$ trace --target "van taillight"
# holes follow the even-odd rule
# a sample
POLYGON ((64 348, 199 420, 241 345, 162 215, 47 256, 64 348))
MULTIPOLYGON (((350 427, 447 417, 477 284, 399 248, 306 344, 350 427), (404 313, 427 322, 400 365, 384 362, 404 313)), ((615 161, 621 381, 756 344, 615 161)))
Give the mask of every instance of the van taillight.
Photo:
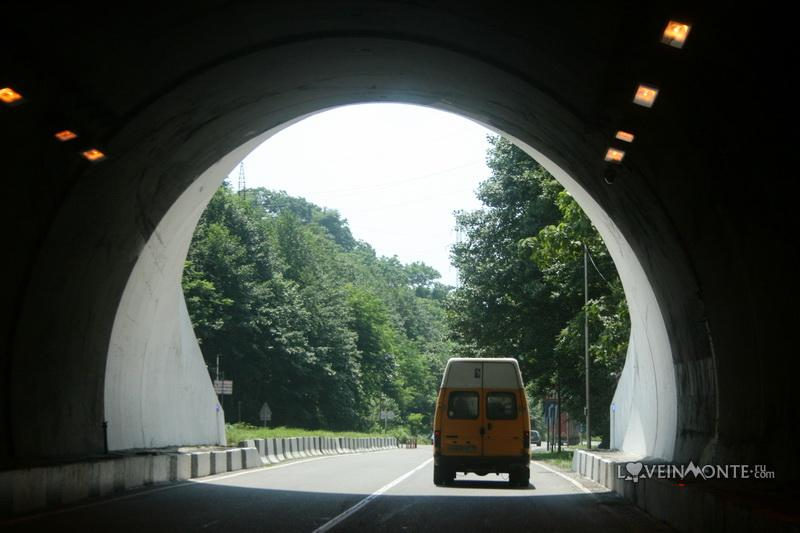
POLYGON ((438 448, 439 447, 441 447, 441 431, 437 429, 434 433, 434 446, 438 448))
POLYGON ((525 449, 529 449, 530 447, 530 432, 526 430, 527 431, 523 431, 523 448, 525 449))

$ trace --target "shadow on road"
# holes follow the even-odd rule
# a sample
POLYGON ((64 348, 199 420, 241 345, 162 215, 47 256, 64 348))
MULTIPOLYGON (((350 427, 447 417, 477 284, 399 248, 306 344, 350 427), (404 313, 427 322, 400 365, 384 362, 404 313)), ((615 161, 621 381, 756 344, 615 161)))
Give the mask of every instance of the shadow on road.
MULTIPOLYGON (((127 495, 121 498, 94 502, 39 516, 23 518, 0 524, 4 531, 85 531, 112 530, 116 533, 131 531, 153 533, 163 531, 254 531, 311 532, 365 498, 367 494, 326 491, 282 490, 193 483, 180 486, 169 486, 127 495)), ((443 489, 487 489, 481 494, 426 493, 402 495, 384 493, 337 526, 334 531, 372 532, 461 530, 466 531, 594 531, 669 531, 660 528, 631 505, 603 505, 610 496, 583 494, 560 495, 536 493, 533 487, 514 488, 501 481, 463 480, 443 489)))
POLYGON ((536 490, 535 484, 531 483, 525 487, 514 486, 510 484, 505 480, 485 480, 463 479, 456 479, 455 481, 446 485, 447 488, 460 489, 485 489, 490 490, 513 491, 536 490))

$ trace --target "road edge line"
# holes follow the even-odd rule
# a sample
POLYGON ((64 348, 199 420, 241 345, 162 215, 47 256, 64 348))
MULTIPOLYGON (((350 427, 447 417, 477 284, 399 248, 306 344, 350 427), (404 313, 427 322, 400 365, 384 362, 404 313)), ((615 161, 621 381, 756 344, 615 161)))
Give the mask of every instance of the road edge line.
POLYGON ((541 462, 531 461, 531 463, 541 467, 548 471, 557 475, 568 481, 575 486, 585 493, 590 494, 594 494, 593 492, 574 479, 556 470, 545 465, 541 462))

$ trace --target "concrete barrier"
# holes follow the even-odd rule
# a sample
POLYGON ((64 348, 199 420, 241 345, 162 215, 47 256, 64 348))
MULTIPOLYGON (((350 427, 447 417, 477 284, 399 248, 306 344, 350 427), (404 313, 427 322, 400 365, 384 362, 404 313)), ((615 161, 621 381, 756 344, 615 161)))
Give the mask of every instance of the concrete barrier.
POLYGON ((284 462, 287 458, 285 454, 285 439, 281 438, 275 438, 271 440, 273 440, 275 447, 275 452, 279 462, 284 462))
POLYGON ((270 438, 266 440, 266 456, 271 464, 277 464, 279 461, 276 451, 275 439, 270 438))
MULTIPOLYGON (((115 475, 115 471, 118 461, 112 460, 101 460, 90 464, 89 497, 101 497, 113 493, 115 489, 114 485, 115 475)), ((188 466, 190 464, 188 456, 185 461, 188 466)), ((175 479, 172 474, 170 469, 170 479, 175 479)))
POLYGON ((210 466, 211 474, 218 474, 227 472, 228 464, 227 454, 226 451, 211 451, 210 454, 210 466))
POLYGON ((29 512, 47 506, 47 468, 32 468, 30 469, 20 470, 8 473, 4 477, 6 479, 5 483, 9 483, 9 489, 5 489, 10 493, 12 502, 11 507, 11 512, 15 514, 29 512))
POLYGON ((240 448, 256 447, 254 439, 248 439, 246 440, 239 441, 238 446, 240 448))
POLYGON ((173 481, 182 481, 190 479, 192 474, 192 459, 190 454, 179 453, 170 455, 170 479, 173 481))
POLYGON ((309 456, 318 456, 322 455, 319 449, 319 437, 307 437, 306 439, 308 446, 309 456))
POLYGON ((793 526, 789 526, 782 515, 763 511, 761 503, 729 495, 725 492, 709 490, 700 485, 681 486, 670 480, 640 477, 636 483, 624 479, 626 463, 639 459, 623 455, 607 454, 603 455, 577 449, 573 456, 573 470, 583 476, 594 480, 608 488, 657 519, 682 532, 696 532, 732 530, 739 531, 794 531, 793 526))
MULTIPOLYGON (((0 516, 11 516, 57 505, 72 503, 91 497, 98 497, 151 484, 179 481, 278 463, 289 459, 390 449, 398 445, 394 437, 374 437, 364 438, 312 436, 308 437, 249 439, 240 442, 241 447, 236 449, 145 455, 131 455, 87 462, 0 472, 0 516)), ((586 470, 587 464, 594 474, 593 478, 607 486, 617 482, 613 462, 580 458, 577 453, 573 464, 586 470)), ((622 484, 617 488, 623 488, 629 497, 645 502, 648 496, 644 493, 636 495, 634 487, 622 484)), ((659 514, 662 507, 651 496, 649 507, 659 514)))
POLYGON ((170 457, 166 455, 154 455, 149 457, 150 461, 150 483, 156 484, 160 483, 164 483, 172 480, 171 475, 171 470, 170 457))
POLYGON ((261 459, 257 449, 254 447, 247 448, 241 448, 242 466, 244 469, 248 469, 257 467, 262 466, 261 459))
POLYGON ((193 452, 191 455, 191 477, 195 478, 207 476, 211 473, 210 452, 193 452))
POLYGON ((123 459, 124 480, 123 482, 125 491, 126 490, 144 485, 150 474, 149 470, 148 457, 144 456, 130 456, 123 459))
POLYGON ((232 472, 242 469, 242 453, 238 450, 226 450, 226 456, 227 470, 232 472))
POLYGON ((254 439, 254 443, 259 453, 263 458, 267 455, 266 448, 266 443, 265 439, 254 439))
POLYGON ((305 437, 305 439, 309 456, 317 456, 321 455, 321 454, 318 448, 318 444, 319 438, 317 437, 305 437))

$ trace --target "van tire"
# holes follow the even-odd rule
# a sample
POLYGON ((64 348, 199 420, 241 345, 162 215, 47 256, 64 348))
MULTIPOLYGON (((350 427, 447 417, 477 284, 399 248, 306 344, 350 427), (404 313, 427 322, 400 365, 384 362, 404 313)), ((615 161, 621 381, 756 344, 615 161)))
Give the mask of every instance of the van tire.
POLYGON ((525 487, 529 486, 530 480, 530 467, 525 467, 513 470, 509 474, 509 481, 512 486, 525 487))
POLYGON ((436 465, 434 465, 433 470, 433 481, 434 485, 439 486, 443 484, 442 474, 441 470, 442 470, 440 466, 436 465))

